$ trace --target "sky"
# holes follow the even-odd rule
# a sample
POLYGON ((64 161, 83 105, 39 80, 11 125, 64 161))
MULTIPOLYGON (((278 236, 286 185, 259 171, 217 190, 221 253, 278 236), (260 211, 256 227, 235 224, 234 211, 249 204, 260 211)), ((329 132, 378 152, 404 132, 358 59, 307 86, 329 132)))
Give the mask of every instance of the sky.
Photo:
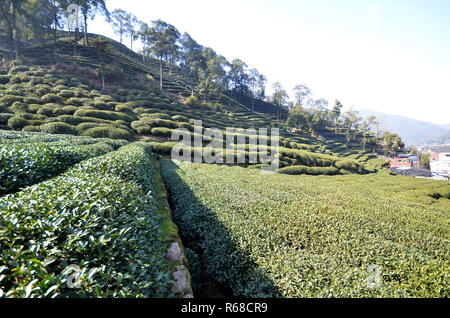
MULTIPOLYGON (((316 98, 326 98, 331 107, 336 99, 340 100, 346 108, 369 109, 393 115, 401 115, 438 124, 450 124, 450 1, 446 0, 241 0, 168 0, 160 1, 138 0, 105 0, 109 11, 120 8, 132 13, 140 20, 149 23, 153 20, 161 19, 177 27, 181 33, 186 32, 200 44, 211 48, 231 61, 235 58, 241 58, 251 68, 255 67, 268 78, 268 93, 273 82, 279 81, 294 100, 292 89, 298 84, 307 84, 316 98)), ((103 17, 97 16, 88 26, 88 31, 118 39, 103 17)), ((129 40, 125 39, 123 43, 129 46, 129 40)))

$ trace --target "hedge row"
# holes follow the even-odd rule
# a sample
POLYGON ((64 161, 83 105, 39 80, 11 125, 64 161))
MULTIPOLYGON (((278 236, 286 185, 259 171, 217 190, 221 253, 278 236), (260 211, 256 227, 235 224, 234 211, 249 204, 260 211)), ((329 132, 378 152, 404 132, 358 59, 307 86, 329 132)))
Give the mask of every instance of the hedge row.
POLYGON ((18 143, 0 145, 0 196, 17 191, 21 188, 32 185, 55 176, 59 174, 71 166, 88 158, 103 155, 114 150, 112 146, 106 143, 102 142, 96 144, 79 146, 70 146, 48 145, 44 143, 35 142, 26 144, 18 143))
POLYGON ((297 166, 290 166, 292 167, 287 167, 279 169, 277 173, 283 174, 296 175, 300 175, 304 174, 309 175, 335 175, 339 174, 339 169, 338 169, 334 167, 317 167, 297 166))
POLYGON ((376 175, 364 176, 355 175, 320 178, 309 176, 264 175, 252 169, 199 164, 176 164, 168 160, 162 160, 163 176, 172 199, 174 219, 178 226, 185 246, 199 255, 209 277, 231 289, 235 297, 420 297, 449 297, 449 286, 448 205, 437 209, 435 203, 449 199, 434 199, 422 193, 420 197, 431 202, 427 205, 419 203, 405 190, 411 187, 422 187, 426 183, 437 192, 440 187, 449 187, 445 182, 425 181, 408 178, 376 175), (374 272, 373 267, 380 272, 380 285, 373 289, 368 283, 374 272), (399 192, 393 197, 392 190, 399 192))
POLYGON ((171 278, 169 266, 165 260, 165 248, 162 238, 162 232, 152 193, 153 166, 150 157, 150 148, 137 142, 107 155, 82 162, 58 177, 27 189, 23 192, 0 198, 0 297, 171 297, 171 278), (69 275, 75 275, 70 266, 80 266, 79 288, 69 289, 67 282, 74 282, 69 275))

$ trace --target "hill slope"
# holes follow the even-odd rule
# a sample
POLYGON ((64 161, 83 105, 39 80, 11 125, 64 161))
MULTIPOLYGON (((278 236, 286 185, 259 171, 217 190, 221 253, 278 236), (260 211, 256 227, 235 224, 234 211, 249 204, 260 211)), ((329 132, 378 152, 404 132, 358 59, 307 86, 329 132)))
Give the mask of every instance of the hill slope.
POLYGON ((382 130, 393 132, 398 134, 404 141, 408 145, 419 145, 426 144, 435 139, 447 133, 448 135, 448 130, 441 126, 426 122, 409 118, 404 116, 390 115, 366 109, 363 109, 359 111, 360 116, 365 117, 374 115, 380 120, 381 124, 382 130))

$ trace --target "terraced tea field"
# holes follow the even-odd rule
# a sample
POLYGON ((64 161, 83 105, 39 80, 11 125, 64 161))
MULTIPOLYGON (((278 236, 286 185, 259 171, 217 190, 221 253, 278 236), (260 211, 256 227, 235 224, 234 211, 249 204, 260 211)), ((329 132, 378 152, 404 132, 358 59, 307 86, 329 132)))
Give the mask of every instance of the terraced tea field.
POLYGON ((126 141, 36 133, 1 132, 0 147, 0 174, 1 178, 0 209, 0 297, 169 297, 182 296, 184 291, 172 289, 174 281, 172 274, 183 261, 168 262, 165 255, 169 245, 178 237, 156 195, 160 195, 157 171, 154 165, 155 160, 149 146, 141 142, 130 144, 126 141))
POLYGON ((172 199, 174 218, 180 229, 185 246, 194 251, 190 257, 202 261, 209 277, 231 289, 235 296, 258 297, 448 297, 450 273, 450 232, 450 183, 376 174, 365 176, 311 176, 263 175, 255 169, 195 164, 177 164, 168 160, 162 160, 163 175, 172 199), (368 284, 373 267, 379 269, 381 282, 380 288, 371 288, 368 284))

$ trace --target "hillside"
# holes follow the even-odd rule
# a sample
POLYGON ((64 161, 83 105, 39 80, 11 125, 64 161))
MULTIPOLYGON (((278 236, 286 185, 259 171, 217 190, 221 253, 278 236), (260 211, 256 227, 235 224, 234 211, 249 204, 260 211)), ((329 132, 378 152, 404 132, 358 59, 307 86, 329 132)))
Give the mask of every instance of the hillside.
MULTIPOLYGON (((170 75, 163 75, 165 92, 158 90, 157 79, 158 73, 156 60, 142 61, 142 57, 112 39, 106 39, 105 67, 108 71, 106 87, 103 91, 98 74, 100 56, 92 43, 89 47, 80 46, 77 57, 72 56, 73 52, 68 39, 60 39, 55 46, 51 43, 31 46, 23 49, 23 56, 31 66, 19 65, 3 71, 1 79, 0 117, 0 127, 17 130, 53 133, 62 133, 86 136, 148 141, 160 155, 169 155, 175 143, 169 141, 174 129, 183 128, 188 129, 194 137, 194 120, 202 120, 203 129, 218 128, 224 133, 228 127, 243 129, 279 127, 281 138, 279 163, 281 167, 300 166, 337 168, 342 173, 364 173, 378 171, 385 165, 368 152, 361 151, 360 141, 362 137, 358 135, 347 145, 345 134, 326 129, 320 132, 324 140, 305 131, 291 132, 289 127, 277 120, 277 114, 272 112, 276 107, 267 103, 258 104, 263 112, 253 111, 224 94, 220 103, 206 102, 207 96, 198 93, 199 101, 189 104, 186 98, 190 93, 176 67, 166 70, 170 75)), ((246 165, 250 154, 246 151, 246 165)), ((205 139, 203 147, 209 143, 205 139)))
POLYGON ((381 124, 380 126, 382 131, 389 131, 398 134, 404 141, 408 145, 421 145, 430 144, 436 141, 445 141, 448 139, 443 135, 448 135, 449 131, 445 127, 422 121, 409 118, 405 116, 390 115, 366 109, 363 109, 358 112, 363 117, 376 116, 381 124))

